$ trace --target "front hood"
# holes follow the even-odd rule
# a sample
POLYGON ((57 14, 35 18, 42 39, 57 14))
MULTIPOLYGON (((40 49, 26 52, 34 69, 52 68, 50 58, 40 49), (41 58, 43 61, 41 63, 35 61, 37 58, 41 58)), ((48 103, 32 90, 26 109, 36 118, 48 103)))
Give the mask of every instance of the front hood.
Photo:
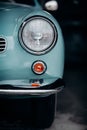
POLYGON ((0 2, 0 10, 3 10, 16 8, 26 7, 27 8, 31 7, 31 6, 23 4, 14 3, 6 2, 0 2))
POLYGON ((0 2, 0 35, 13 35, 13 33, 16 26, 17 28, 17 26, 19 22, 22 23, 23 18, 27 16, 28 15, 33 11, 34 11, 34 9, 35 7, 25 5, 15 4, 8 3, 0 2))

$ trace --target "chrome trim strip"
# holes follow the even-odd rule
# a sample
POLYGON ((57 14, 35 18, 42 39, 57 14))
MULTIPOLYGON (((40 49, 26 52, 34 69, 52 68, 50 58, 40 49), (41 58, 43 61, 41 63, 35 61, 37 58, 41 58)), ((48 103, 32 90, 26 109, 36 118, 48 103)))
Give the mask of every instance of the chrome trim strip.
POLYGON ((37 89, 31 90, 24 90, 26 89, 19 90, 15 89, 17 90, 13 89, 15 90, 11 89, 0 89, 0 95, 3 95, 12 96, 10 95, 15 96, 44 96, 48 95, 55 94, 58 92, 60 92, 63 88, 64 87, 60 87, 57 89, 49 89, 45 90, 47 89, 41 90, 35 90, 37 89))

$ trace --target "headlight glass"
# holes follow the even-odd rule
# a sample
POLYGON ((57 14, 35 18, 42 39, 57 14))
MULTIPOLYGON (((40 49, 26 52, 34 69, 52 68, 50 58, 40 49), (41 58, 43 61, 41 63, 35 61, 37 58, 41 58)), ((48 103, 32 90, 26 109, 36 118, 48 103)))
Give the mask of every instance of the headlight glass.
POLYGON ((41 17, 35 17, 31 18, 25 21, 22 26, 20 31, 20 35, 19 35, 20 37, 22 46, 28 51, 35 54, 41 54, 45 53, 51 49, 55 44, 56 38, 56 29, 53 24, 53 23, 48 20, 48 19, 41 17))

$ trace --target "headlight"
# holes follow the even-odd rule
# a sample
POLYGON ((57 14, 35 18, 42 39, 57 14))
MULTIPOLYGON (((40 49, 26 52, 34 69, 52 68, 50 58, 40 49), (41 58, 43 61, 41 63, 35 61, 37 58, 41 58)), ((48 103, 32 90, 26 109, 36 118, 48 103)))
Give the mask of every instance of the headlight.
POLYGON ((35 54, 43 54, 49 51, 54 46, 56 41, 57 35, 56 29, 54 25, 51 21, 46 18, 42 17, 33 17, 29 19, 24 22, 21 27, 19 33, 19 38, 20 42, 24 49, 25 49, 29 52, 35 54))

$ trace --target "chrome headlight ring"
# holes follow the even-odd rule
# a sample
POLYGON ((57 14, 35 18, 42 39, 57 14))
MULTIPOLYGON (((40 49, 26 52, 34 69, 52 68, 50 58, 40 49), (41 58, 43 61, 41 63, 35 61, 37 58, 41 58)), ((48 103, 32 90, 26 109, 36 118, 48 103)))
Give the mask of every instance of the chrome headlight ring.
POLYGON ((57 30, 55 26, 52 21, 45 17, 39 16, 34 16, 24 21, 19 30, 19 40, 22 47, 27 51, 32 54, 39 55, 44 54, 48 52, 55 46, 58 35, 57 30))

